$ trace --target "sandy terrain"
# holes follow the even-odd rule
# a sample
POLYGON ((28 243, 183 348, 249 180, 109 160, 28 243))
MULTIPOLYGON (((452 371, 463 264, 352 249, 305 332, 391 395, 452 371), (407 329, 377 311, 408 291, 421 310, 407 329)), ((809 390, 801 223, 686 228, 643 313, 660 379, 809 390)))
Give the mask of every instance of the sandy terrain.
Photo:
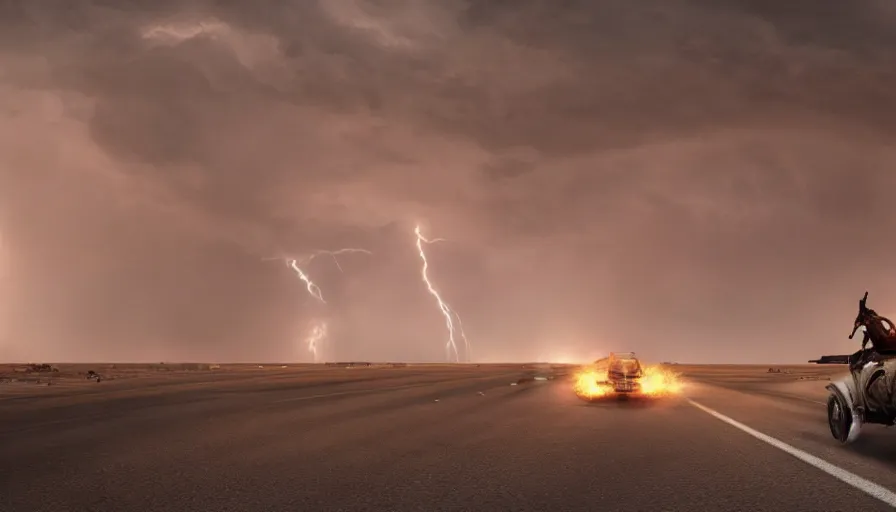
MULTIPOLYGON (((314 380, 352 380, 363 370, 398 371, 405 368, 438 372, 465 372, 481 370, 522 369, 568 373, 575 365, 538 363, 518 364, 426 364, 349 362, 318 364, 296 363, 254 363, 232 364, 196 363, 76 363, 49 364, 53 370, 48 372, 29 371, 28 364, 0 364, 0 397, 4 396, 40 393, 46 396, 56 396, 60 391, 130 389, 135 387, 212 382, 234 378, 243 379, 253 376, 263 380, 286 376, 291 379, 314 380), (91 371, 100 377, 99 381, 88 377, 91 371)), ((666 365, 686 379, 702 382, 725 384, 747 384, 796 389, 811 389, 817 387, 815 381, 826 381, 848 373, 844 365, 677 365, 666 365)))
POLYGON ((227 383, 249 389, 253 386, 268 386, 283 380, 307 385, 352 383, 382 378, 399 379, 406 375, 424 372, 435 377, 446 375, 459 377, 497 371, 526 371, 527 375, 541 372, 559 373, 566 365, 534 364, 423 364, 387 363, 295 364, 271 363, 249 364, 167 363, 149 364, 127 363, 67 364, 49 364, 52 370, 42 372, 30 370, 27 364, 0 364, 0 401, 32 396, 44 398, 39 402, 33 402, 33 406, 45 406, 60 402, 82 401, 114 396, 149 396, 169 393, 169 387, 188 389, 215 388, 227 383), (92 379, 90 372, 100 376, 92 379))

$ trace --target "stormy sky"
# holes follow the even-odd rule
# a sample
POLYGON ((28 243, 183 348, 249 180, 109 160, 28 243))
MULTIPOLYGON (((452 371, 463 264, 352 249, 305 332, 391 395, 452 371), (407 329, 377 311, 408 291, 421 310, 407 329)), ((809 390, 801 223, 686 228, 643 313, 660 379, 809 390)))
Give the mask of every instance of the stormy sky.
POLYGON ((0 12, 0 359, 70 361, 99 360, 310 361, 303 339, 317 322, 327 321, 326 359, 445 361, 445 322, 422 282, 413 229, 419 222, 427 236, 447 240, 427 247, 432 281, 462 319, 476 361, 596 358, 610 350, 634 350, 647 359, 689 362, 801 362, 824 353, 849 353, 858 347, 846 339, 861 294, 870 291, 869 306, 896 316, 896 8, 890 0, 687 1, 497 0, 91 1, 5 0, 0 12), (327 305, 316 303, 280 258, 344 247, 367 248, 372 254, 356 254, 316 259, 305 269, 321 288, 327 305))

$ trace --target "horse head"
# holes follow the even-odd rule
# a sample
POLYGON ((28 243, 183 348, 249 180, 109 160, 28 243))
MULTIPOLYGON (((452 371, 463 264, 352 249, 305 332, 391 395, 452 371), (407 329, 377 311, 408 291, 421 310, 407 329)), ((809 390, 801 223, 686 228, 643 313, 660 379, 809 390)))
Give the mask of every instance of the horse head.
POLYGON ((864 327, 868 337, 866 338, 872 341, 890 339, 896 337, 896 326, 888 319, 877 314, 874 310, 867 307, 866 303, 868 296, 868 292, 865 292, 864 296, 859 302, 859 310, 855 320, 853 330, 848 339, 852 339, 856 332, 860 327, 864 327))
POLYGON ((859 302, 859 307, 857 316, 854 322, 854 327, 848 339, 852 339, 859 328, 864 326, 868 330, 873 318, 876 314, 873 310, 869 309, 866 304, 868 296, 868 292, 866 291, 863 297, 859 302))

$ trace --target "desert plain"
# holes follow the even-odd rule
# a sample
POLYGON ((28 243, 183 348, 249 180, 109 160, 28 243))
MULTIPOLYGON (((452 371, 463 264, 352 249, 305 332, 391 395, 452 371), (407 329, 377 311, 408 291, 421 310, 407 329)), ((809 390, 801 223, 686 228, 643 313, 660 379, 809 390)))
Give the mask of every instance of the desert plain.
POLYGON ((2 509, 11 511, 74 510, 108 511, 241 510, 622 510, 620 503, 636 504, 635 510, 792 510, 890 510, 889 506, 710 414, 706 408, 887 488, 896 490, 896 435, 886 427, 868 427, 861 442, 844 448, 828 433, 825 384, 846 374, 843 365, 666 365, 686 383, 681 395, 645 402, 604 401, 587 404, 571 391, 577 366, 550 364, 401 364, 379 363, 298 364, 265 362, 254 364, 171 363, 139 364, 51 364, 48 371, 29 371, 25 365, 1 365, 0 370, 2 509))

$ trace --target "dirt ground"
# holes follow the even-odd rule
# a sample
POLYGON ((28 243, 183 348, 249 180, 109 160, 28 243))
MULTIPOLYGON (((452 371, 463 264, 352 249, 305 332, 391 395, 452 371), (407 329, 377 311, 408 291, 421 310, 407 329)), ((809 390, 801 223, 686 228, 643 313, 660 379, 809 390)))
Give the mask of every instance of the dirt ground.
MULTIPOLYGON (((175 385, 201 386, 230 379, 248 379, 261 381, 280 378, 308 380, 352 380, 377 370, 399 371, 403 368, 441 372, 475 372, 479 369, 518 368, 536 372, 550 370, 559 376, 576 367, 569 365, 535 364, 429 364, 377 363, 286 364, 278 363, 242 364, 178 363, 134 364, 127 363, 77 364, 50 364, 50 371, 40 371, 23 364, 0 364, 0 398, 37 394, 56 396, 61 392, 87 393, 116 391, 129 392, 141 389, 148 394, 160 386, 175 385)), ((666 367, 680 374, 684 380, 702 382, 730 387, 760 387, 791 393, 824 394, 824 384, 847 373, 846 365, 683 365, 673 364, 666 367)))
POLYGON ((804 364, 802 365, 672 365, 675 371, 679 372, 686 381, 695 381, 731 389, 747 390, 746 389, 773 395, 801 397, 815 401, 824 401, 829 393, 825 388, 828 383, 848 375, 848 365, 826 365, 804 364))
POLYGON ((133 363, 82 363, 72 364, 50 364, 50 371, 39 371, 26 364, 0 364, 0 395, 40 392, 41 388, 65 389, 117 385, 123 382, 135 385, 184 380, 199 377, 207 378, 211 375, 241 373, 254 371, 314 368, 316 365, 282 365, 234 364, 178 363, 139 364, 133 363))
POLYGON ((825 365, 805 364, 803 365, 671 365, 673 369, 687 379, 710 381, 723 381, 734 384, 738 383, 749 384, 788 384, 835 380, 848 374, 848 369, 846 365, 825 365))
POLYGON ((371 372, 385 371, 396 372, 418 372, 422 370, 438 373, 449 372, 476 372, 481 370, 522 369, 537 373, 566 365, 534 364, 424 364, 354 362, 350 363, 304 364, 265 363, 253 364, 168 363, 147 364, 129 363, 107 363, 49 364, 39 369, 37 365, 19 364, 0 364, 0 399, 37 394, 49 397, 74 394, 119 392, 150 394, 158 391, 160 387, 172 385, 203 387, 230 380, 263 382, 283 378, 302 381, 348 381, 368 377, 371 372))

